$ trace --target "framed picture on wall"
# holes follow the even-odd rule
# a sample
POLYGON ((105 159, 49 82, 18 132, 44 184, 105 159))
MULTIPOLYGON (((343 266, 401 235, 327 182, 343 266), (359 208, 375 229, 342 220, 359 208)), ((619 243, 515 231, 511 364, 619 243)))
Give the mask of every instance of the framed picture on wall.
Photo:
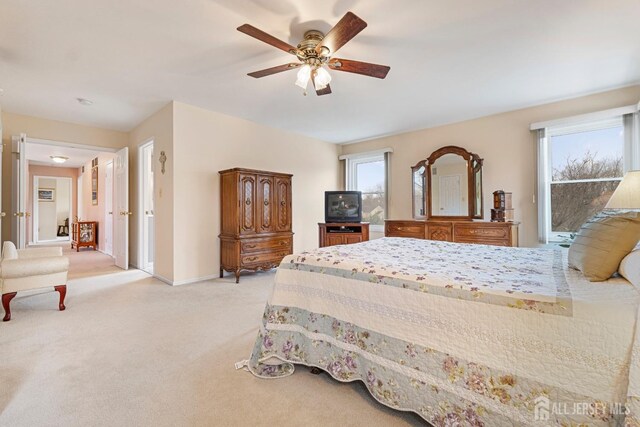
POLYGON ((98 158, 95 158, 92 162, 92 171, 91 180, 92 186, 91 195, 92 205, 98 205, 98 158))
POLYGON ((53 202, 55 201, 55 189, 49 188, 38 188, 38 201, 53 202))

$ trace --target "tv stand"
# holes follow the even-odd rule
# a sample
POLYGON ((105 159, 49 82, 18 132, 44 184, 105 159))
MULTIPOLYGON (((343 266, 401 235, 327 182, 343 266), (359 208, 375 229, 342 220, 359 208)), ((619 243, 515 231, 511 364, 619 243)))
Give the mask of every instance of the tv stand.
POLYGON ((356 223, 318 223, 319 229, 319 247, 323 247, 348 244, 357 243, 369 240, 369 223, 365 222, 360 222, 356 223))

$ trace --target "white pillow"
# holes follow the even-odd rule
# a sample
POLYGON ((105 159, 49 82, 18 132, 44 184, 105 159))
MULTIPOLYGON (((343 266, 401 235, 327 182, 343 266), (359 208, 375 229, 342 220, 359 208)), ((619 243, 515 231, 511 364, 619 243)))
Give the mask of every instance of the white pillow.
POLYGON ((640 286, 640 249, 636 249, 628 254, 621 262, 618 270, 619 274, 626 278, 628 281, 637 286, 640 286))

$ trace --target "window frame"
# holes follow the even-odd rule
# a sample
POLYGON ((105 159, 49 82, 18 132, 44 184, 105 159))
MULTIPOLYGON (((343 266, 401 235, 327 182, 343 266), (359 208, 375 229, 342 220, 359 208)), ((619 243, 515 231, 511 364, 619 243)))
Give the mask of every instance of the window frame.
MULTIPOLYGON (((552 144, 551 139, 554 137, 621 127, 624 133, 625 128, 622 115, 616 117, 575 124, 569 124, 553 126, 546 129, 544 153, 544 172, 546 177, 544 184, 547 197, 546 210, 542 219, 547 223, 546 243, 556 245, 565 242, 570 239, 572 232, 561 232, 553 230, 551 221, 553 209, 551 201, 551 189, 553 184, 567 184, 576 183, 622 181, 624 176, 616 177, 570 180, 553 180, 552 149, 552 144)), ((623 175, 626 171, 627 157, 627 149, 625 139, 623 136, 623 175)))
MULTIPOLYGON (((385 213, 384 220, 386 220, 388 216, 389 203, 388 190, 388 172, 389 168, 388 151, 378 151, 355 155, 351 155, 345 159, 345 189, 348 191, 362 191, 357 189, 357 165, 380 161, 384 161, 384 182, 383 186, 384 192, 385 213)), ((370 231, 375 232, 384 232, 384 225, 370 224, 370 231)))

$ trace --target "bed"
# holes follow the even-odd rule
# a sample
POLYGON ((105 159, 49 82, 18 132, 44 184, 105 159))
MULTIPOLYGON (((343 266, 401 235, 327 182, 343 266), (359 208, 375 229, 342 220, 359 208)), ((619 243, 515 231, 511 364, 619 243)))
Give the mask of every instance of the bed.
POLYGON ((416 413, 435 426, 463 425, 480 426, 546 425, 617 425, 626 418, 627 425, 635 425, 639 383, 636 325, 640 297, 637 286, 620 277, 601 283, 588 282, 580 272, 567 268, 566 251, 559 249, 533 249, 461 244, 405 238, 384 238, 357 244, 323 248, 286 257, 280 265, 251 358, 242 365, 256 376, 270 378, 291 375, 296 364, 320 368, 339 381, 362 381, 375 399, 392 408, 416 413))

